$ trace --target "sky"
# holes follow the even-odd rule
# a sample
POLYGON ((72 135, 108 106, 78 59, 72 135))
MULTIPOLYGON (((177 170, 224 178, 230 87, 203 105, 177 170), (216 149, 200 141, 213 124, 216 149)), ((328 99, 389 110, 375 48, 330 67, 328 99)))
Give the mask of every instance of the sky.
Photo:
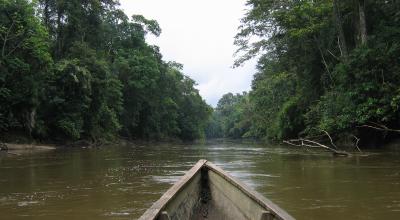
POLYGON ((129 17, 134 14, 139 14, 144 16, 148 19, 156 19, 162 30, 161 35, 157 38, 149 35, 147 38, 148 43, 159 46, 162 54, 165 61, 175 61, 184 65, 183 73, 196 81, 198 85, 196 87, 207 103, 215 107, 219 99, 228 92, 237 93, 250 90, 252 77, 255 72, 255 61, 250 61, 241 67, 236 68, 232 68, 235 59, 234 54, 237 48, 233 45, 234 37, 240 24, 240 19, 245 15, 245 4, 246 0, 120 0, 121 7, 129 17))

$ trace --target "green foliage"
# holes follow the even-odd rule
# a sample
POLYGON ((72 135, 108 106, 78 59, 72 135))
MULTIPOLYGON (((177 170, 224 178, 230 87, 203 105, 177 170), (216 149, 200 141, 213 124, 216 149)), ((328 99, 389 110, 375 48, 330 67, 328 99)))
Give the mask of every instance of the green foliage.
POLYGON ((359 125, 367 124, 371 122, 390 125, 395 124, 398 119, 398 107, 399 103, 398 96, 399 91, 397 86, 400 81, 400 76, 396 73, 400 70, 398 65, 386 65, 397 59, 400 53, 399 47, 380 48, 376 46, 370 48, 356 48, 350 55, 348 61, 337 66, 334 73, 337 78, 338 86, 329 90, 313 108, 308 115, 315 118, 309 120, 310 127, 316 125, 322 129, 333 131, 343 131, 351 129, 359 125))
POLYGON ((249 131, 251 124, 250 120, 251 116, 251 108, 248 94, 245 92, 242 94, 236 94, 228 93, 224 95, 219 101, 217 107, 214 111, 212 117, 208 123, 207 127, 206 132, 208 138, 218 138, 225 137, 237 139, 251 136, 249 131))
POLYGON ((48 49, 48 36, 40 21, 35 15, 34 4, 23 0, 0 0, 0 88, 0 131, 20 129, 24 130, 30 135, 36 125, 34 119, 43 91, 42 85, 45 79, 52 61, 48 49))
POLYGON ((328 0, 312 1, 287 1, 247 0, 249 11, 243 19, 234 43, 239 47, 238 54, 242 53, 234 65, 240 65, 247 60, 259 55, 258 68, 250 94, 251 124, 248 134, 261 138, 265 137, 279 140, 304 135, 312 135, 321 134, 321 129, 332 134, 355 133, 362 135, 365 131, 359 127, 368 124, 399 128, 399 98, 400 42, 398 37, 400 32, 399 13, 400 4, 396 1, 373 1, 365 0, 365 8, 359 8, 358 1, 332 1, 328 0), (365 12, 367 26, 363 26, 360 10, 365 12), (367 30, 367 42, 363 41, 362 27, 367 30))
POLYGON ((1 39, 0 82, 0 132, 25 129, 27 134, 43 139, 70 140, 88 139, 94 141, 114 138, 119 134, 130 138, 157 139, 178 138, 188 140, 204 137, 206 122, 211 113, 210 108, 200 96, 195 87, 195 82, 181 73, 182 65, 173 62, 167 63, 163 60, 158 48, 147 44, 144 36, 149 32, 157 36, 162 32, 156 21, 147 19, 139 15, 132 16, 131 21, 117 6, 119 1, 109 0, 68 1, 48 0, 40 0, 38 5, 26 0, 1 0, 0 5, 0 35, 1 39))
POLYGON ((195 82, 191 79, 185 76, 184 77, 180 88, 181 98, 179 108, 180 110, 178 119, 178 123, 181 131, 179 135, 181 139, 188 140, 192 140, 198 137, 204 138, 205 136, 204 130, 206 126, 206 122, 210 115, 212 110, 209 106, 204 104, 204 101, 199 94, 198 90, 194 88, 195 82))
POLYGON ((139 15, 134 15, 133 14, 132 19, 136 24, 140 25, 140 26, 145 28, 145 30, 151 33, 156 36, 159 36, 161 33, 161 29, 157 21, 153 20, 149 20, 144 17, 145 16, 139 15))
POLYGON ((205 134, 207 138, 220 138, 224 137, 224 136, 221 119, 219 113, 214 110, 213 109, 212 115, 207 123, 205 130, 205 134))
POLYGON ((280 140, 289 137, 294 137, 302 130, 304 126, 302 114, 302 109, 300 103, 299 104, 300 98, 296 96, 291 98, 282 105, 282 109, 278 112, 278 114, 276 118, 277 122, 274 122, 277 124, 276 133, 276 139, 280 140))
MULTIPOLYGON (((263 78, 263 80, 256 80, 253 85, 253 90, 250 94, 251 100, 254 104, 255 121, 256 125, 253 132, 255 136, 260 137, 268 136, 268 138, 275 139, 279 137, 279 133, 284 132, 282 127, 285 123, 282 123, 282 117, 285 117, 285 113, 292 104, 291 97, 295 95, 296 91, 296 75, 284 72, 280 73, 276 73, 276 75, 269 76, 265 76, 268 72, 257 75, 256 77, 263 78)), ((291 122, 287 121, 286 124, 291 122)))
POLYGON ((75 59, 71 60, 62 60, 55 65, 53 77, 49 83, 49 87, 46 101, 43 108, 47 111, 40 115, 43 122, 47 121, 49 127, 48 131, 43 130, 37 135, 44 136, 50 135, 53 136, 60 136, 64 138, 79 139, 83 133, 84 119, 84 113, 88 111, 90 106, 92 89, 91 84, 92 78, 91 74, 87 68, 80 65, 79 60, 75 59))

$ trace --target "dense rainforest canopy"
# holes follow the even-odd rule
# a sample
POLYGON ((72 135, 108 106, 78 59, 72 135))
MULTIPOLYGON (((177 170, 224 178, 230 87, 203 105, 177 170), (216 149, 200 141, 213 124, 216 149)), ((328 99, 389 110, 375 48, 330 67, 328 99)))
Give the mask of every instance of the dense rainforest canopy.
POLYGON ((52 0, 29 1, 25 0, 0 0, 0 134, 20 133, 41 140, 74 140, 83 139, 94 140, 114 138, 118 135, 129 138, 156 139, 177 138, 187 140, 195 139, 203 136, 207 120, 212 110, 200 96, 194 81, 182 73, 182 64, 164 61, 157 47, 147 44, 145 40, 146 34, 160 35, 161 29, 156 21, 147 19, 139 15, 135 15, 130 18, 118 7, 119 3, 115 0, 70 0, 66 1, 52 0))
POLYGON ((331 0, 247 0, 248 9, 234 42, 239 48, 238 53, 237 66, 254 57, 258 57, 258 71, 254 77, 251 91, 247 94, 227 94, 219 102, 207 132, 208 136, 243 137, 254 137, 278 140, 301 137, 309 137, 321 135, 323 131, 329 132, 333 137, 348 140, 360 138, 364 145, 373 144, 377 141, 388 140, 398 137, 400 124, 400 0, 351 0, 347 1, 331 0))
POLYGON ((157 22, 138 15, 129 18, 120 8, 117 0, 73 0, 69 1, 49 0, 0 0, 0 132, 1 136, 16 133, 43 140, 113 139, 117 135, 134 139, 162 139, 175 138, 190 140, 202 137, 260 138, 279 140, 301 137, 318 137, 325 131, 335 138, 353 140, 361 139, 364 144, 397 138, 400 132, 400 0, 302 0, 248 0, 246 13, 235 39, 238 50, 235 66, 239 66, 250 59, 257 58, 258 64, 250 92, 236 95, 231 93, 224 95, 207 123, 212 110, 199 95, 194 81, 182 73, 182 64, 164 61, 157 47, 146 43, 145 37, 148 33, 157 36, 162 32, 157 22))

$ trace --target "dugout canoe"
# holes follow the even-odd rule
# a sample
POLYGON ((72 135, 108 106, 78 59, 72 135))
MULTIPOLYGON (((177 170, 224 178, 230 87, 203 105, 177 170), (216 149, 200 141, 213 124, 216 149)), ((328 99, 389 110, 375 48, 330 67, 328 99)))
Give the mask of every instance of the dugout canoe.
POLYGON ((141 220, 184 220, 188 219, 201 220, 203 219, 212 220, 295 220, 292 216, 269 200, 248 187, 240 181, 234 178, 220 168, 205 160, 201 160, 193 167, 138 219, 141 220))

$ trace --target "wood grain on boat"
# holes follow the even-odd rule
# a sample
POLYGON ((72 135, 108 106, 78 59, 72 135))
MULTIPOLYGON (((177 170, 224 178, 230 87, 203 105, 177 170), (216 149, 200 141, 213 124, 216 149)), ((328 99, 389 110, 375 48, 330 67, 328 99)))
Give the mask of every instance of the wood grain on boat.
POLYGON ((222 220, 227 219, 250 220, 294 220, 294 218, 272 202, 234 178, 220 168, 205 160, 201 160, 193 167, 174 185, 150 208, 141 216, 139 220, 179 220, 192 219, 196 220, 209 219, 215 219, 222 220))

